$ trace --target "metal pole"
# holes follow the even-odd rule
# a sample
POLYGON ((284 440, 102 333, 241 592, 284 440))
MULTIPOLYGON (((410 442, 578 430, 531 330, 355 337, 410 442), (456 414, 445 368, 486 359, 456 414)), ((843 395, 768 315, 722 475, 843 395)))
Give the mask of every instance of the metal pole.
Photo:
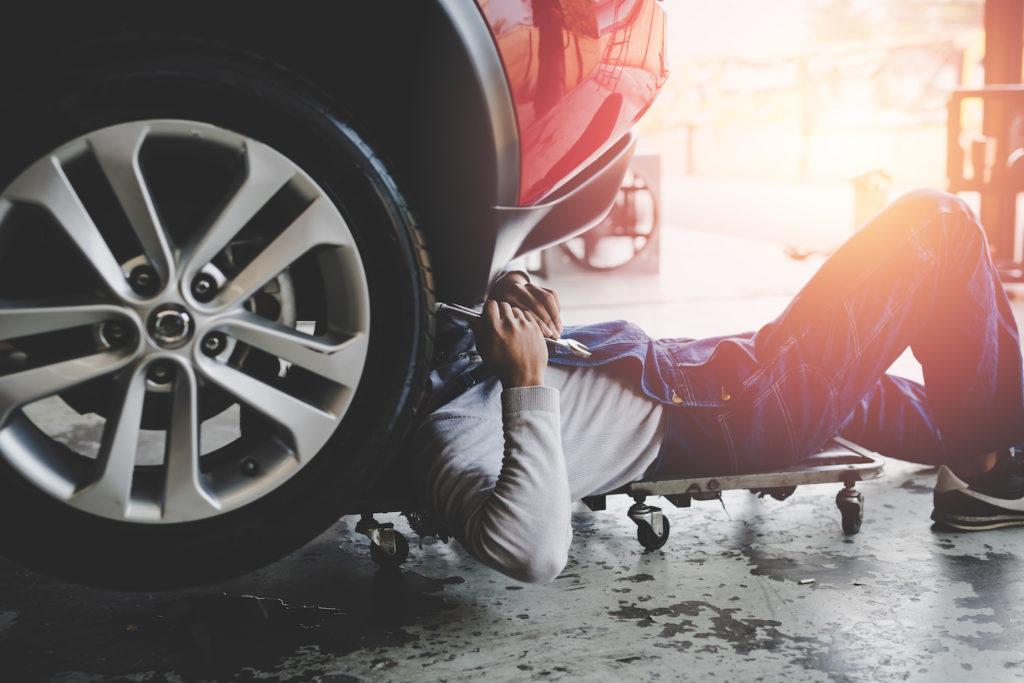
MULTIPOLYGON (((985 43, 984 68, 986 85, 1005 84, 1017 84, 1022 82, 1022 54, 1024 50, 1024 0, 986 0, 984 14, 985 43)), ((981 195, 981 219, 986 228, 995 258, 1001 261, 1018 260, 1015 251, 1015 195, 998 189, 996 193, 981 195)), ((1006 161, 1010 153, 1009 142, 1010 129, 1015 112, 1007 103, 998 99, 993 99, 985 104, 983 127, 983 135, 996 139, 996 151, 991 180, 997 186, 1004 180, 1006 173, 1006 161)))

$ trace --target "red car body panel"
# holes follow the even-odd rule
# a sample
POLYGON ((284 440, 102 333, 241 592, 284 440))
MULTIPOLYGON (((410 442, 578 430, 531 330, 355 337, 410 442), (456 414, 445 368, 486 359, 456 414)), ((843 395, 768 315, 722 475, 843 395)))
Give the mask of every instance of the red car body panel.
POLYGON ((664 13, 654 0, 477 0, 503 61, 515 107, 520 145, 520 205, 532 205, 551 193, 622 137, 646 111, 667 77, 664 37, 664 13))

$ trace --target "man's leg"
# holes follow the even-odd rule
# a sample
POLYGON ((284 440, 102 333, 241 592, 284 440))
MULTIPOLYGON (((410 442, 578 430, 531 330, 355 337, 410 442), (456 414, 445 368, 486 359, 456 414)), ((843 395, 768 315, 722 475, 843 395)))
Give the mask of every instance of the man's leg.
MULTIPOLYGON (((1024 440, 1024 394, 1018 333, 1006 297, 990 259, 985 236, 969 208, 957 197, 927 190, 902 197, 869 222, 831 256, 780 317, 757 332, 753 339, 755 352, 765 371, 756 388, 760 396, 775 391, 799 452, 825 441, 834 432, 859 431, 889 456, 934 463, 971 459, 1024 440), (926 390, 883 377, 886 368, 909 346, 922 364, 926 390)), ((728 438, 734 437, 736 429, 727 419, 722 422, 728 438)), ((750 425, 762 418, 753 410, 750 425)))
MULTIPOLYGON (((929 465, 946 464, 938 427, 930 408, 924 386, 903 377, 884 375, 870 392, 862 398, 841 432, 842 436, 872 450, 907 461, 929 465)), ((997 451, 977 455, 974 459, 967 458, 947 464, 955 465, 960 476, 974 476, 989 470, 996 462, 997 451)))
POLYGON ((856 405, 852 414, 843 427, 840 435, 871 450, 907 461, 930 465, 945 464, 945 455, 936 420, 930 408, 924 386, 904 378, 884 374, 874 386, 856 405))

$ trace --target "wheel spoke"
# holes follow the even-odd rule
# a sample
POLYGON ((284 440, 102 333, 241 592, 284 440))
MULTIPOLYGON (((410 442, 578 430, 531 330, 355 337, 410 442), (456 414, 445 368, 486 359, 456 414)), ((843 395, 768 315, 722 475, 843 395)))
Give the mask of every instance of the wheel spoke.
POLYGON ((89 144, 113 191, 151 264, 165 282, 171 277, 173 269, 173 257, 139 164, 139 151, 149 130, 148 124, 137 123, 123 125, 98 131, 88 137, 89 144))
POLYGON ((280 161, 270 148, 254 141, 248 141, 245 146, 248 169, 248 174, 244 182, 210 227, 186 253, 183 269, 185 280, 190 281, 202 267, 212 260, 294 175, 294 170, 280 161))
POLYGON ((229 307, 238 305, 287 268, 312 248, 320 245, 341 246, 352 245, 351 237, 337 227, 340 217, 325 198, 318 198, 228 284, 219 300, 221 307, 229 307))
POLYGON ((162 520, 166 522, 188 521, 216 514, 220 507, 203 486, 199 463, 200 456, 198 398, 196 377, 190 367, 184 366, 178 368, 173 390, 170 426, 167 437, 165 460, 166 464, 166 478, 162 520))
POLYGON ((73 495, 71 501, 77 508, 99 515, 121 518, 127 515, 141 427, 141 421, 146 389, 146 373, 141 363, 121 386, 119 413, 107 422, 95 467, 90 468, 88 481, 81 484, 73 495))
POLYGON ((58 393, 87 381, 113 372, 130 362, 132 356, 122 350, 110 350, 94 354, 30 369, 0 377, 0 425, 5 424, 13 410, 39 399, 58 393))
POLYGON ((361 332, 343 336, 337 334, 333 340, 304 335, 289 327, 265 320, 248 312, 221 322, 220 326, 226 333, 265 352, 294 364, 343 386, 355 388, 361 376, 368 346, 368 335, 361 332))
POLYGON ((36 163, 15 180, 4 193, 3 197, 9 201, 30 203, 48 210, 111 291, 122 298, 133 298, 133 293, 113 253, 82 203, 56 158, 51 156, 36 163))
POLYGON ((296 456, 300 463, 305 463, 315 455, 318 449, 333 431, 337 423, 337 416, 306 403, 280 390, 226 365, 203 359, 199 368, 206 378, 218 385, 242 403, 265 416, 269 420, 284 427, 291 435, 296 451, 296 456))
POLYGON ((0 338, 7 339, 70 329, 75 327, 96 324, 108 320, 124 318, 124 310, 118 307, 109 305, 55 306, 12 305, 5 302, 0 310, 0 338))

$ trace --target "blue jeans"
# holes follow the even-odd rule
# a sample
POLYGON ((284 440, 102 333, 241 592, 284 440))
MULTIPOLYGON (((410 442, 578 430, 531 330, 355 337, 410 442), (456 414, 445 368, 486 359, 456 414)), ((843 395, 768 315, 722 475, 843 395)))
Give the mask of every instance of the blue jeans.
POLYGON ((663 456, 652 473, 657 478, 756 471, 791 466, 838 434, 888 456, 928 464, 949 463, 1024 441, 1024 392, 1018 332, 1005 294, 989 256, 986 238, 971 210, 958 198, 941 192, 919 191, 901 197, 866 224, 827 260, 779 317, 756 332, 710 339, 651 339, 634 326, 620 321, 566 330, 566 334, 589 345, 596 354, 586 361, 555 352, 552 363, 584 365, 640 361, 644 392, 667 405, 669 434, 663 456), (908 346, 923 367, 924 385, 884 373, 908 346))

